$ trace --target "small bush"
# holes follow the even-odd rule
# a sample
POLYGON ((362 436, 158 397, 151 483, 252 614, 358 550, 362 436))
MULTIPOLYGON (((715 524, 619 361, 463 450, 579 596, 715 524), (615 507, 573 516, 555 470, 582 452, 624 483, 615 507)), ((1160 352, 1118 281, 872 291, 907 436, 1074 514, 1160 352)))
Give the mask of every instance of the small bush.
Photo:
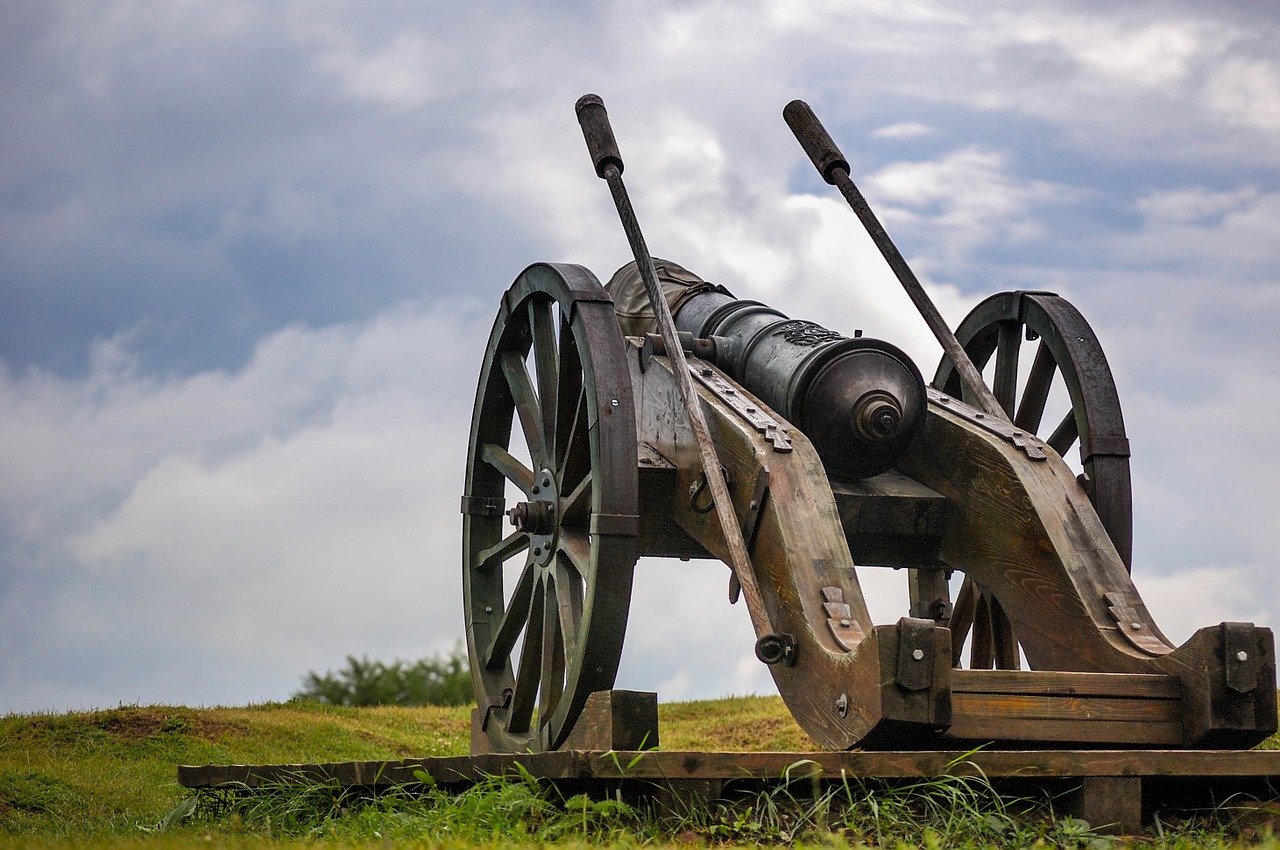
POLYGON ((294 699, 313 700, 332 705, 353 707, 388 705, 417 706, 436 705, 440 706, 463 705, 473 702, 473 690, 467 655, 457 646, 448 656, 432 656, 409 662, 398 659, 389 663, 348 655, 345 668, 320 674, 308 672, 303 680, 303 689, 293 694, 294 699))

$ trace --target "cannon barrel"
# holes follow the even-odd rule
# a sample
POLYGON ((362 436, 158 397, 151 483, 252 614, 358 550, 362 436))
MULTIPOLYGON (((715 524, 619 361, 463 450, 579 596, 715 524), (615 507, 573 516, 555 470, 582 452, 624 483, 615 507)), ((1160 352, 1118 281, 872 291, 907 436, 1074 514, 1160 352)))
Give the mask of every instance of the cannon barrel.
MULTIPOLYGON (((700 339, 716 337, 716 365, 804 433, 813 442, 829 474, 857 478, 869 477, 889 470, 910 447, 922 427, 927 407, 924 382, 918 368, 902 350, 882 340, 859 336, 849 338, 809 321, 797 320, 759 302, 739 299, 668 260, 654 261, 678 330, 700 339)), ((649 332, 647 306, 640 298, 638 274, 631 263, 615 274, 609 285, 625 332, 635 334, 649 332)))

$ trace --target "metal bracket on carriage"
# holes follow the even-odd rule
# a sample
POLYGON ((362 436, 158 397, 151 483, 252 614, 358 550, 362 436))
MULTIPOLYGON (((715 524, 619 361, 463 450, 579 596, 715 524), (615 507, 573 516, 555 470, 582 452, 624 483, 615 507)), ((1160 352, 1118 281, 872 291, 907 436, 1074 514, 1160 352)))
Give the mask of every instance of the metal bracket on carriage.
POLYGON ((501 516, 505 511, 505 499, 501 497, 468 496, 464 495, 461 498, 461 514, 475 516, 501 516))
POLYGON ((1131 606, 1123 593, 1117 592, 1107 592, 1104 596, 1107 602, 1110 603, 1109 612, 1116 622, 1118 629, 1125 639, 1137 649, 1154 656, 1167 655, 1174 650, 1157 636, 1149 625, 1144 624, 1137 611, 1131 606))
POLYGON ((792 451, 792 443, 787 429, 761 410, 757 403, 748 398, 729 381, 709 366, 703 364, 689 363, 689 371, 696 379, 737 413, 772 445, 775 452, 785 453, 792 451))
POLYGON ((1223 641, 1225 677, 1227 688, 1239 694, 1247 694, 1256 689, 1258 682, 1257 641, 1254 624, 1250 622, 1225 622, 1221 624, 1223 641))
MULTIPOLYGON (((769 473, 769 466, 761 466, 758 470, 751 498, 741 524, 744 542, 749 552, 753 546, 759 524, 759 519, 765 498, 768 493, 769 473)), ((741 591, 741 584, 736 573, 731 572, 729 582, 729 604, 737 604, 741 591)))
POLYGON ((1012 444, 1034 461, 1042 461, 1046 459, 1042 442, 1033 435, 1007 422, 988 415, 956 400, 932 387, 927 387, 927 394, 929 401, 946 407, 962 418, 972 423, 1012 444))
POLYGON ((850 652, 854 651, 865 638, 865 634, 861 627, 852 617, 852 609, 844 600, 844 593, 842 588, 835 586, 822 587, 824 605, 828 618, 827 623, 834 637, 841 647, 850 652))
MULTIPOLYGON (((714 335, 706 338, 696 337, 689 331, 676 331, 682 349, 687 355, 719 365, 731 353, 732 341, 724 337, 714 335)), ((644 335, 639 364, 642 372, 646 371, 653 356, 667 356, 666 342, 661 335, 656 333, 649 333, 644 335)))
POLYGON ((482 702, 483 714, 481 720, 481 731, 487 731, 488 722, 492 713, 495 709, 504 709, 510 706, 513 696, 513 688, 504 688, 499 697, 492 697, 487 699, 482 702))
POLYGON ((897 622, 899 636, 896 681, 899 686, 908 691, 916 691, 925 690, 931 687, 933 680, 934 630, 937 624, 931 619, 903 617, 897 622))
POLYGON ((770 666, 781 664, 788 667, 792 667, 796 665, 798 643, 794 636, 788 633, 770 633, 764 635, 757 640, 755 646, 755 654, 760 661, 770 666))

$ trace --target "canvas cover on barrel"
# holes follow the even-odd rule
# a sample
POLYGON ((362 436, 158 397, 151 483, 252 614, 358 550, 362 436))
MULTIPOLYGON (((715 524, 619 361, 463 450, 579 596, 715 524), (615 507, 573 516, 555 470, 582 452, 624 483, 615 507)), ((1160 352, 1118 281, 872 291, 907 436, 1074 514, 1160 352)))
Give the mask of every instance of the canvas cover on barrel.
MULTIPOLYGON (((621 267, 605 286, 613 301, 621 330, 625 336, 640 336, 658 331, 650 300, 635 261, 621 267)), ((710 283, 676 263, 655 257, 653 262, 664 297, 673 316, 688 299, 703 292, 712 291, 732 295, 724 286, 710 283)))

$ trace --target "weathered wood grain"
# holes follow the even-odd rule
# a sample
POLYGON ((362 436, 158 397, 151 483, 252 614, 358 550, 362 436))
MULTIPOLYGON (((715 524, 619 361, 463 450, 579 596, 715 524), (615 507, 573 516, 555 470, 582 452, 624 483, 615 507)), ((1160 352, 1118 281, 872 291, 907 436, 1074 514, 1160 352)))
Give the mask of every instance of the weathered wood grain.
POLYGON ((179 766, 178 782, 185 787, 200 788, 240 783, 250 787, 292 779, 333 780, 340 784, 379 787, 414 783, 416 771, 424 771, 439 783, 461 782, 514 772, 516 763, 545 779, 781 779, 785 774, 836 780, 846 777, 894 779, 951 774, 1026 778, 1104 776, 1162 777, 1272 777, 1280 775, 1280 751, 1193 751, 1158 749, 1108 750, 989 750, 729 753, 668 751, 611 753, 570 751, 311 764, 179 766))
POLYGON ((952 691, 958 693, 1018 694, 1034 694, 1089 697, 1141 697, 1149 699, 1177 700, 1181 698, 1180 682, 1176 677, 1162 674, 1123 674, 1038 671, 957 670, 953 672, 952 691))

